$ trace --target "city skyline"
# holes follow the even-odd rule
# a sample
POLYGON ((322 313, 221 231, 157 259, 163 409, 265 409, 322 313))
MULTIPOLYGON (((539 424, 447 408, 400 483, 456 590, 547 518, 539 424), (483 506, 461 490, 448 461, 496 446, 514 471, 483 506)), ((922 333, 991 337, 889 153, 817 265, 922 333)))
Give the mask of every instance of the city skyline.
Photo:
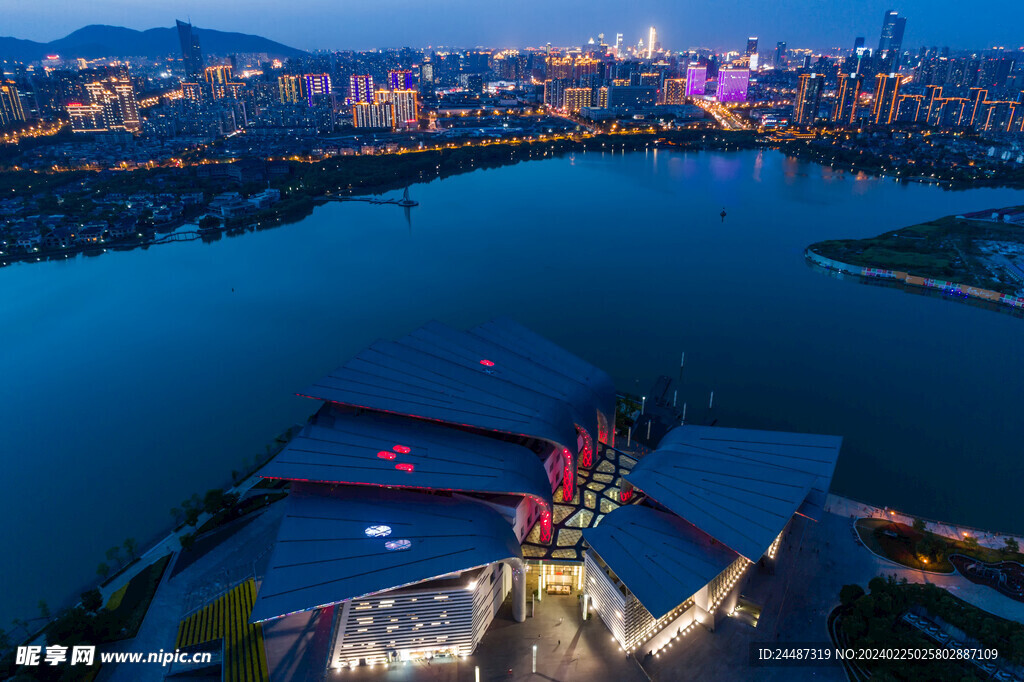
POLYGON ((5 0, 6 32, 11 37, 47 42, 90 24, 119 25, 141 30, 172 25, 174 18, 190 18, 196 27, 258 34, 303 50, 332 49, 368 49, 403 46, 516 47, 581 44, 603 32, 610 43, 616 33, 623 33, 627 46, 646 41, 653 25, 663 46, 674 51, 700 47, 724 51, 743 51, 747 36, 760 36, 762 51, 784 40, 789 46, 824 50, 852 45, 855 36, 878 36, 883 14, 891 9, 910 18, 903 48, 927 45, 949 46, 955 49, 1018 48, 1013 22, 1006 20, 1011 3, 993 3, 972 9, 966 16, 958 3, 947 0, 926 4, 917 0, 900 3, 872 0, 854 6, 831 6, 827 16, 809 14, 805 5, 794 0, 779 0, 770 12, 759 12, 753 0, 735 0, 713 6, 682 6, 658 0, 627 6, 605 0, 588 3, 565 2, 555 5, 502 3, 482 9, 463 0, 448 0, 441 9, 404 0, 393 0, 384 7, 340 7, 316 0, 282 10, 279 4, 264 0, 252 0, 243 14, 233 7, 194 2, 157 2, 141 5, 115 0, 100 0, 87 7, 65 2, 28 7, 5 0))

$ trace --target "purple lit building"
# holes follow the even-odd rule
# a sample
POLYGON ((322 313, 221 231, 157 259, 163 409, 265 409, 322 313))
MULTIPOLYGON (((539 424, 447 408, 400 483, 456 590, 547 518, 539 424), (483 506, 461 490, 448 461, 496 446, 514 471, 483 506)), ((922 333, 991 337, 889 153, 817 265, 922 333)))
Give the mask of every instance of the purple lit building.
POLYGON ((716 92, 716 97, 719 102, 742 102, 746 101, 749 81, 749 70, 745 69, 720 69, 718 76, 718 80, 716 92))
POLYGON ((389 89, 394 90, 410 90, 415 88, 415 84, 412 71, 408 70, 390 70, 388 73, 388 81, 389 89))
POLYGON ((703 66, 691 66, 687 68, 686 83, 686 96, 690 97, 695 96, 703 96, 705 93, 705 86, 707 78, 707 68, 703 66))

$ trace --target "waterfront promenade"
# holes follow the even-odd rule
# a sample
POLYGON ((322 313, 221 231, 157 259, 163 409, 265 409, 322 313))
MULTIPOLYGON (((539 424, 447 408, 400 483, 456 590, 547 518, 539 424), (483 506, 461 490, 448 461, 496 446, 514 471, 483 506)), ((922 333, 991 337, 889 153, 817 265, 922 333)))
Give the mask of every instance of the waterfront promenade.
POLYGON ((834 514, 849 517, 853 519, 862 518, 888 519, 911 527, 916 519, 920 519, 926 523, 925 530, 952 539, 962 540, 968 536, 976 538, 980 546, 1003 550, 1007 538, 1015 539, 1019 547, 1024 547, 1024 536, 985 530, 963 525, 933 520, 918 516, 911 515, 886 507, 878 507, 830 493, 826 502, 826 510, 834 514))

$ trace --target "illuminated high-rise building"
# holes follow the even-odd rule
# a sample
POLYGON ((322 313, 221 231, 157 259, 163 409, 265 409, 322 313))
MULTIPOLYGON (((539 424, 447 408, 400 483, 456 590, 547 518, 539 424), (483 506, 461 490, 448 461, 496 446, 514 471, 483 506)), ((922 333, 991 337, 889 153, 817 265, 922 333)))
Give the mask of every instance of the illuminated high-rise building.
POLYGON ((896 109, 895 121, 902 123, 916 123, 924 110, 925 114, 928 110, 922 107, 924 99, 924 95, 912 95, 904 94, 899 96, 896 109))
POLYGON ((924 108, 923 118, 927 123, 934 125, 933 120, 935 120, 935 113, 940 105, 943 91, 943 87, 939 85, 929 85, 925 87, 925 96, 923 104, 924 108))
POLYGON ((623 33, 617 33, 615 43, 615 51, 616 57, 622 57, 623 33))
POLYGON ((878 56, 884 71, 894 73, 898 71, 901 52, 906 23, 906 18, 898 16, 898 12, 890 10, 884 14, 878 50, 878 56))
POLYGON ((664 103, 670 105, 680 105, 686 103, 686 79, 682 78, 676 79, 666 79, 664 83, 664 103))
POLYGON ((360 128, 394 128, 394 107, 389 103, 357 103, 352 106, 355 127, 360 128))
POLYGON ((305 98, 303 89, 304 85, 303 78, 297 75, 286 74, 278 77, 278 98, 281 103, 286 104, 296 104, 302 102, 305 98))
POLYGON ((704 66, 690 66, 687 68, 686 85, 686 95, 689 97, 704 97, 707 79, 707 68, 704 66))
POLYGON ((838 75, 837 84, 836 100, 831 119, 836 125, 849 125, 856 122, 858 100, 862 83, 862 76, 855 74, 843 74, 838 75))
POLYGON ((969 120, 963 125, 970 126, 974 126, 979 119, 978 116, 983 103, 986 100, 988 93, 987 89, 975 87, 969 89, 968 99, 970 103, 969 120))
POLYGON ((591 102, 592 92, 591 88, 566 88, 564 96, 564 107, 567 112, 575 114, 580 112, 582 108, 591 106, 591 102))
POLYGON ((0 81, 0 126, 12 125, 26 120, 19 94, 16 84, 12 81, 0 81))
POLYGON ((203 79, 206 85, 207 90, 214 100, 221 99, 227 96, 227 86, 232 80, 232 67, 228 65, 207 66, 203 71, 203 79))
POLYGON ((719 69, 718 80, 716 91, 716 97, 719 102, 742 102, 746 101, 749 81, 749 70, 745 69, 719 69))
POLYGON ((656 29, 652 26, 649 30, 647 50, 647 58, 648 60, 652 58, 655 45, 657 38, 656 29))
POLYGON ((794 110, 793 122, 800 125, 813 125, 817 117, 825 78, 821 73, 800 74, 797 95, 794 110))
POLYGON ((777 42, 775 57, 775 64, 776 68, 784 66, 787 53, 787 44, 785 41, 777 42))
POLYGON ((388 88, 391 90, 410 90, 414 89, 415 85, 413 74, 411 70, 390 70, 388 73, 388 88))
POLYGON ((199 39, 191 24, 178 20, 176 23, 186 76, 186 80, 193 81, 198 81, 202 74, 203 66, 203 59, 199 39))
POLYGON ((754 36, 752 37, 748 37, 747 42, 746 49, 745 53, 748 57, 752 55, 757 54, 758 50, 758 37, 754 36))
POLYGON ((108 130, 104 106, 100 104, 84 104, 75 102, 67 105, 66 110, 70 120, 73 133, 87 133, 102 132, 108 130))
POLYGON ((895 119, 899 88, 901 79, 898 75, 879 73, 876 77, 874 100, 872 111, 872 121, 877 124, 887 125, 892 123, 895 119))
POLYGON ((315 102, 322 98, 327 97, 332 94, 331 80, 329 75, 325 73, 319 74, 304 74, 302 77, 302 84, 306 102, 309 106, 313 106, 315 102))
POLYGON ((372 76, 368 75, 352 75, 350 78, 348 98, 353 104, 360 103, 372 103, 374 100, 374 85, 372 76))
POLYGON ((72 132, 93 132, 115 130, 138 131, 141 125, 133 86, 129 78, 112 77, 102 81, 93 81, 84 85, 90 99, 89 104, 77 103, 69 104, 66 109, 72 123, 72 132))
POLYGON ((376 104, 390 104, 393 109, 392 119, 395 127, 412 128, 418 126, 418 104, 417 91, 412 89, 403 90, 384 90, 376 92, 376 104))

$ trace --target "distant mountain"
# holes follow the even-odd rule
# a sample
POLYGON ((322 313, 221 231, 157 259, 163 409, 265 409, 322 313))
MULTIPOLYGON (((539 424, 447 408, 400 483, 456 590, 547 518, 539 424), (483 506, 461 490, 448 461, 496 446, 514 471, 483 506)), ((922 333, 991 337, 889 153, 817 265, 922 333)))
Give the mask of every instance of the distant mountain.
MULTIPOLYGON (((87 58, 143 56, 153 58, 159 58, 168 55, 180 56, 180 45, 176 28, 157 28, 141 31, 121 27, 102 25, 90 25, 75 31, 63 38, 47 43, 43 43, 9 37, 0 37, 0 58, 21 61, 35 61, 57 53, 64 58, 87 58)), ((305 52, 259 36, 208 29, 194 28, 194 32, 198 35, 204 55, 226 55, 243 52, 266 53, 271 57, 282 58, 302 56, 305 52)))

